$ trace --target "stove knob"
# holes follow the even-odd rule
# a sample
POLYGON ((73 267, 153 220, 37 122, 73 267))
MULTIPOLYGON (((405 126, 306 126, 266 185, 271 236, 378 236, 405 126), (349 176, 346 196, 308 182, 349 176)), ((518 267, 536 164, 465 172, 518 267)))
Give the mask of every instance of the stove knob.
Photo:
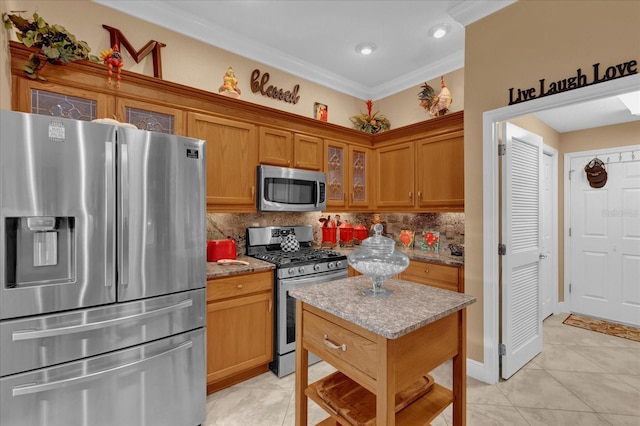
POLYGON ((302 274, 303 273, 305 272, 304 268, 305 267, 301 266, 298 268, 298 272, 302 274))
POLYGON ((293 275, 295 272, 294 268, 289 268, 288 270, 288 274, 291 275, 293 275))
POLYGON ((342 261, 338 261, 337 260, 336 265, 338 268, 342 268, 343 266, 343 265, 342 261))
POLYGON ((315 264, 313 267, 313 268, 315 271, 319 271, 321 268, 320 264, 315 264))
POLYGON ((328 264, 328 268, 330 269, 334 269, 335 267, 335 266, 334 262, 329 262, 328 264))

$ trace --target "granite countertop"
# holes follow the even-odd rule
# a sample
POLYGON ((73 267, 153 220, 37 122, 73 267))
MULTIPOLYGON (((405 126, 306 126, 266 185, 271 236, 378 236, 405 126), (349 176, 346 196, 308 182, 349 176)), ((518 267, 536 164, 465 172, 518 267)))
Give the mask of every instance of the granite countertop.
MULTIPOLYGON (((418 249, 407 249, 396 247, 395 250, 404 253, 412 260, 424 261, 443 264, 453 266, 464 266, 464 256, 453 256, 447 251, 440 251, 436 252, 418 249)), ((337 247, 332 249, 346 255, 362 247, 360 246, 356 246, 354 247, 337 247)))
POLYGON ((386 297, 375 297, 362 295, 362 290, 373 287, 371 280, 363 275, 289 290, 291 296, 302 301, 389 339, 395 339, 460 310, 476 302, 476 297, 402 280, 390 279, 383 283, 383 288, 394 292, 386 297))
POLYGON ((265 271, 275 269, 275 265, 272 263, 253 258, 245 255, 240 255, 236 260, 246 261, 250 265, 234 264, 225 264, 221 265, 215 262, 207 262, 207 280, 245 273, 265 271))

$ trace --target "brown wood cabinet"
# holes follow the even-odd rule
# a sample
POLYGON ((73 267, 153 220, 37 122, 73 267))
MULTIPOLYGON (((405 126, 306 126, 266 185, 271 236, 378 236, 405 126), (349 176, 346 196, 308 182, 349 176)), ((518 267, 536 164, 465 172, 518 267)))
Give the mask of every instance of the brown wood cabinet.
POLYGON ((464 208, 464 139, 462 134, 457 135, 423 139, 416 141, 416 186, 417 196, 416 203, 417 207, 430 211, 451 210, 460 210, 464 208))
POLYGON ((400 275, 400 279, 436 287, 452 291, 464 293, 464 284, 463 267, 442 264, 417 260, 411 260, 409 266, 400 275))
POLYGON ((374 203, 377 210, 390 211, 395 210, 429 212, 464 212, 464 150, 463 111, 429 121, 386 132, 376 136, 374 153, 376 170, 374 203))
POLYGON ((265 271, 209 280, 207 284, 207 393, 211 393, 267 371, 273 356, 273 271, 265 271))
POLYGON ((413 209, 415 205, 414 199, 415 189, 415 148, 413 142, 407 142, 399 144, 395 144, 375 149, 376 185, 375 184, 376 192, 375 203, 378 208, 400 208, 408 210, 413 209))
POLYGON ((345 210, 365 210, 373 208, 371 195, 372 167, 371 160, 372 156, 370 148, 329 139, 324 140, 324 156, 325 160, 324 169, 327 176, 327 207, 332 208, 341 208, 345 210))
POLYGON ((18 42, 9 41, 11 57, 12 105, 13 110, 89 120, 97 118, 113 118, 154 130, 207 139, 207 210, 211 212, 255 213, 255 169, 259 163, 331 172, 329 147, 342 150, 342 172, 338 180, 328 179, 329 191, 334 187, 336 195, 328 198, 328 209, 343 211, 370 211, 445 212, 464 211, 463 168, 463 112, 458 112, 374 135, 290 113, 128 71, 122 71, 121 88, 107 84, 104 65, 88 61, 78 61, 61 66, 45 67, 40 73, 47 81, 28 79, 22 68, 31 51, 18 42), (60 99, 47 104, 40 101, 53 94, 60 99))
POLYGON ((187 135, 195 138, 204 139, 206 143, 207 171, 207 183, 206 194, 208 210, 235 212, 256 212, 256 166, 258 162, 257 156, 258 148, 255 125, 243 122, 206 114, 194 113, 188 113, 187 135))
POLYGON ((295 133, 285 130, 262 126, 259 126, 259 163, 263 164, 312 170, 322 170, 322 139, 317 137, 295 133))

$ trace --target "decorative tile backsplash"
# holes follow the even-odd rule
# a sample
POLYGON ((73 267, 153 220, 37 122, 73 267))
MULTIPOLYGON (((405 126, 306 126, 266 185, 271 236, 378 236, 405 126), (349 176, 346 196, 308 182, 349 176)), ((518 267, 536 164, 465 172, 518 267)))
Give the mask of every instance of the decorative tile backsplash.
MULTIPOLYGON (((310 213, 265 213, 247 214, 213 213, 207 214, 207 240, 230 238, 235 238, 238 249, 238 254, 244 254, 246 250, 246 228, 252 226, 281 226, 312 225, 316 245, 320 245, 322 241, 322 235, 320 218, 330 218, 335 220, 337 214, 341 223, 347 221, 353 225, 362 224, 370 228, 374 219, 374 213, 329 213, 314 212, 310 213)), ((464 213, 380 213, 379 218, 384 227, 383 234, 399 243, 400 232, 405 229, 415 231, 414 248, 419 249, 420 245, 419 235, 424 231, 437 231, 439 235, 439 250, 449 254, 449 243, 464 244, 464 213)))

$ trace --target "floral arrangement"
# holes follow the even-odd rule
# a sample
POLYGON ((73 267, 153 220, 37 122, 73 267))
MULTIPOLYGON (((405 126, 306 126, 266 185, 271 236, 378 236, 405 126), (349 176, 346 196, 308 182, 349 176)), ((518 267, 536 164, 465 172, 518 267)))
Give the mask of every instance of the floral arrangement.
MULTIPOLYGON (((25 46, 37 48, 29 57, 28 62, 23 68, 28 77, 46 80, 36 73, 47 63, 59 64, 71 62, 82 59, 90 59, 89 53, 91 49, 86 42, 78 40, 62 26, 49 24, 35 12, 32 19, 24 19, 18 14, 12 14, 2 13, 2 19, 6 29, 17 28, 16 36, 25 46)), ((92 61, 98 59, 94 57, 92 61)))
POLYGON ((425 250, 432 251, 438 251, 439 245, 439 231, 426 231, 422 233, 421 249, 425 250))
POLYGON ((378 115, 379 112, 372 113, 373 104, 372 100, 366 100, 367 110, 367 114, 361 114, 350 117, 350 121, 353 123, 355 128, 364 132, 373 134, 390 129, 390 121, 383 115, 378 115))

